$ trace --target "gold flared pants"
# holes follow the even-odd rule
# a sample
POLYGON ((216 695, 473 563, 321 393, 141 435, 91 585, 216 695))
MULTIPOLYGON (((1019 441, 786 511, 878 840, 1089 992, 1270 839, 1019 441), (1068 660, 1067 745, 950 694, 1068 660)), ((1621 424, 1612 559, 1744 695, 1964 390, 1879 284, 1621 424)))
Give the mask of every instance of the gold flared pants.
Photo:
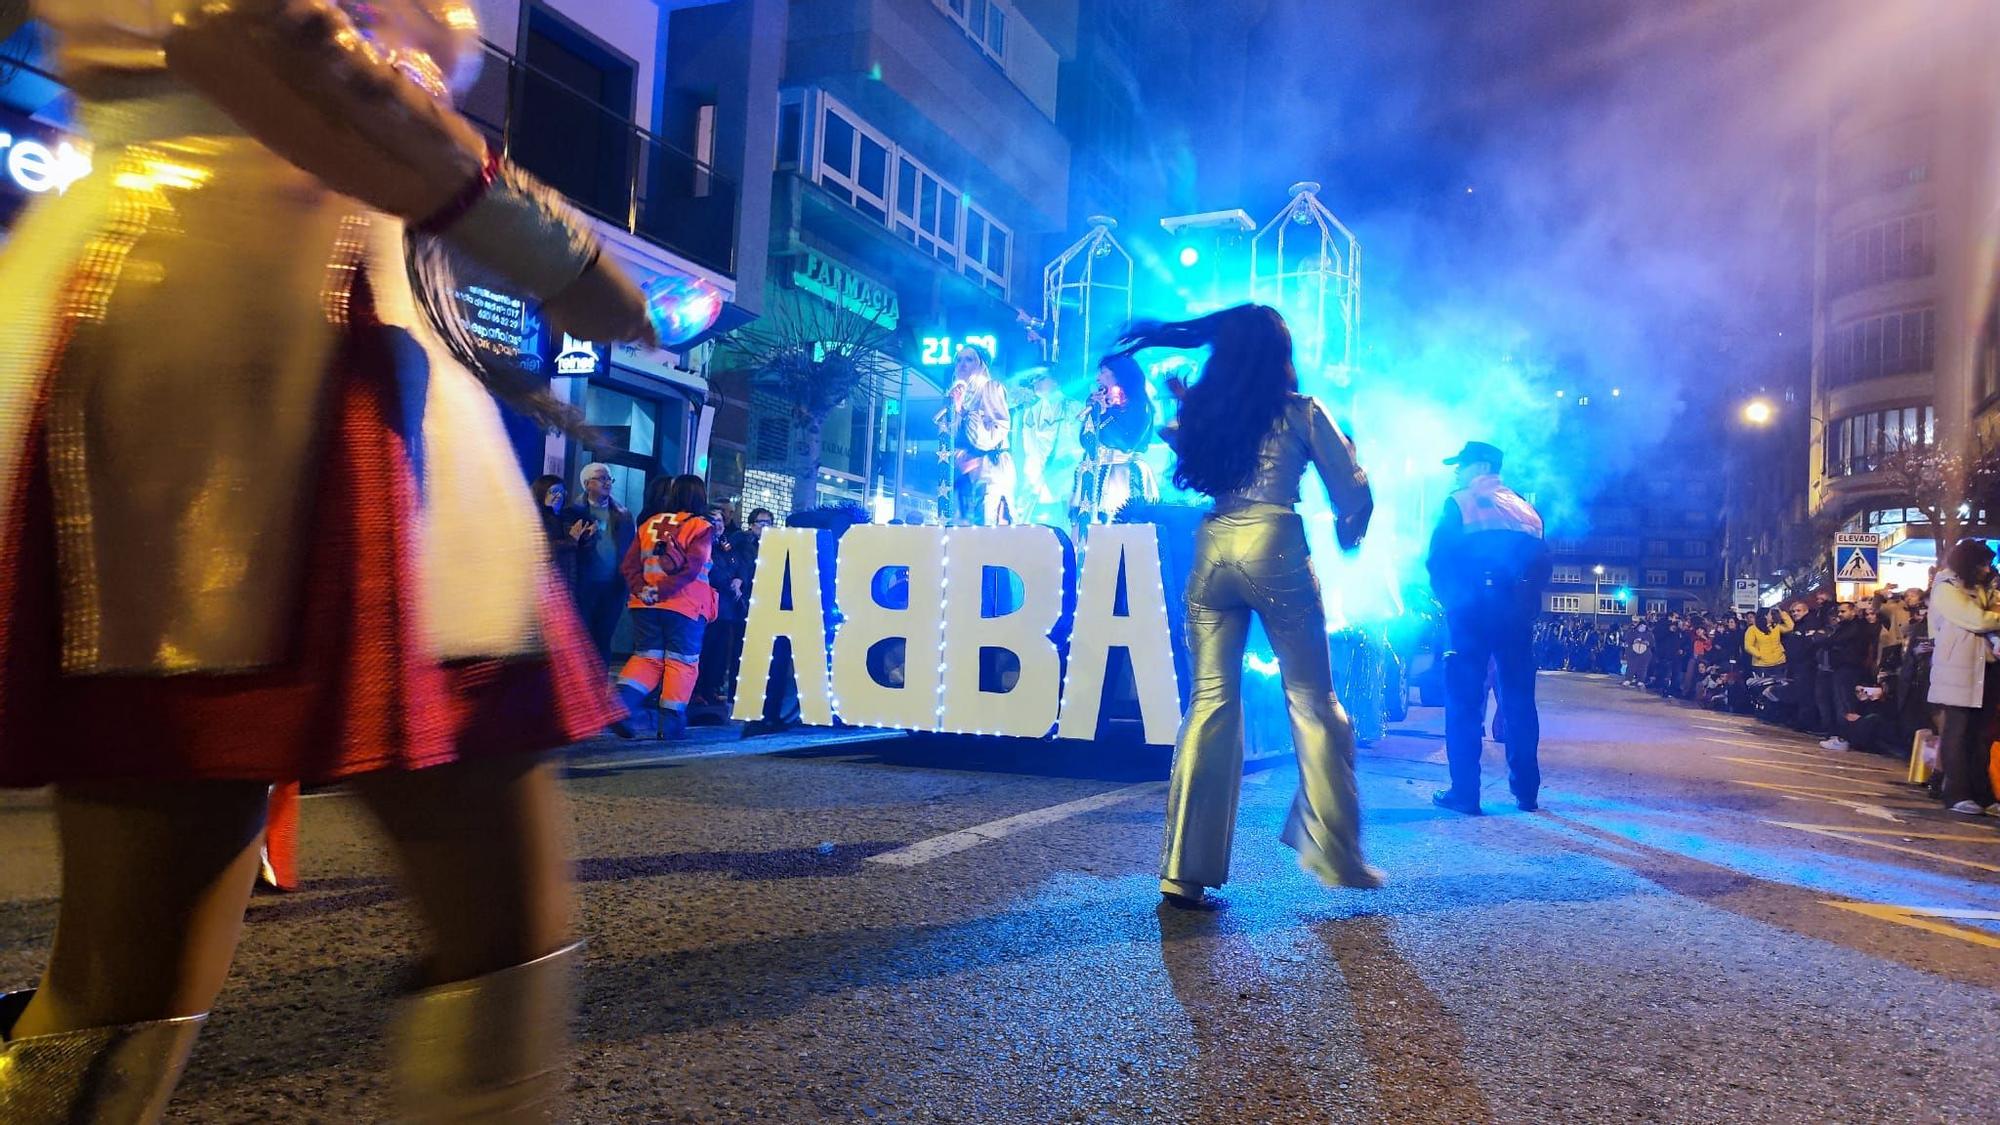
POLYGON ((1186 595, 1186 629, 1193 667, 1191 699, 1178 736, 1169 790, 1161 878, 1176 883, 1218 887, 1227 879, 1244 759, 1241 680, 1251 614, 1259 617, 1279 663, 1301 779, 1281 840, 1299 851, 1308 868, 1340 881, 1362 871, 1352 725, 1333 693, 1324 608, 1309 557, 1302 519, 1288 508, 1261 504, 1206 518, 1200 528, 1186 595))

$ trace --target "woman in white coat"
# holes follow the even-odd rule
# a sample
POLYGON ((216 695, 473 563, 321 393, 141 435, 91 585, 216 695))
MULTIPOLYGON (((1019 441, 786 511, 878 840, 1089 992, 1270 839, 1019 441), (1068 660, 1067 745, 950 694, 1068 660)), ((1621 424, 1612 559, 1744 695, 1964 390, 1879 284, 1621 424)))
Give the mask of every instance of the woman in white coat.
POLYGON ((1981 541, 1967 538, 1952 548, 1931 589, 1931 631, 1935 642, 1929 701, 1944 708, 1939 760, 1944 774, 1943 800, 1953 812, 2000 817, 1989 773, 1991 739, 1990 718, 2000 706, 2000 675, 1994 674, 1994 634, 2000 633, 2000 592, 1995 589, 1994 552, 1981 541))

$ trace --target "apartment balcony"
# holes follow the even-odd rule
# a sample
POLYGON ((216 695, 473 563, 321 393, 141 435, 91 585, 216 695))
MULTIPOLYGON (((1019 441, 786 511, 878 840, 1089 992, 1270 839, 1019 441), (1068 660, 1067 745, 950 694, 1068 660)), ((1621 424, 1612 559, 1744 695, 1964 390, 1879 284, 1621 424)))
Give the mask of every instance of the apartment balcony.
POLYGON ((708 165, 543 72, 530 67, 489 43, 479 78, 463 96, 459 107, 510 159, 571 199, 579 208, 602 221, 710 271, 734 277, 739 186, 708 165))

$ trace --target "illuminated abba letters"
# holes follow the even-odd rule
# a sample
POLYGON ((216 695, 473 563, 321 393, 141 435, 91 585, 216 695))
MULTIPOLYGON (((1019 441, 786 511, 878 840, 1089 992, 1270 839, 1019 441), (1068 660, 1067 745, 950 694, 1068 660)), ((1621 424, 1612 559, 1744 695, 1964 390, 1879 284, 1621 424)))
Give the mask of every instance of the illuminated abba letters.
POLYGON ((853 527, 840 541, 835 589, 840 621, 832 646, 832 697, 842 721, 867 726, 930 730, 938 714, 942 659, 939 652, 943 605, 932 593, 942 587, 945 568, 943 527, 909 526, 853 527), (867 666, 868 653, 877 643, 896 638, 905 639, 902 686, 878 684, 867 666), (885 569, 907 567, 906 594, 896 599, 904 608, 885 608, 873 593, 885 569))
POLYGON ((1147 524, 1094 528, 1077 576, 1063 535, 1041 526, 970 528, 857 525, 835 542, 808 529, 772 529, 762 539, 744 644, 736 718, 758 718, 777 638, 790 640, 803 721, 920 730, 1088 740, 1096 738, 1101 698, 1111 651, 1122 646, 1130 655, 1147 743, 1170 744, 1181 713, 1164 600, 1156 528, 1147 524), (1011 684, 996 683, 993 649, 1011 654, 1011 684), (835 568, 830 605, 817 598, 828 567, 835 568))
POLYGON ((950 532, 947 555, 943 641, 943 688, 936 728, 1039 738, 1047 736, 1056 722, 1060 704, 1061 654, 1051 637, 1063 620, 1069 573, 1064 545, 1051 528, 1026 525, 958 528, 950 532), (987 567, 1002 567, 1020 579, 1020 606, 1002 617, 981 617, 987 567), (989 647, 1010 650, 1019 662, 1019 677, 1009 691, 981 691, 981 649, 989 647))
POLYGON ((1078 589, 1076 622, 1069 644, 1069 667, 1057 737, 1087 740, 1095 736, 1104 681, 1111 650, 1122 645, 1130 655, 1147 744, 1172 744, 1181 717, 1172 646, 1167 620, 1157 528, 1148 524, 1111 524, 1091 529, 1078 589), (1128 604, 1126 615, 1113 613, 1120 600, 1128 604))
MULTIPOLYGON (((806 528, 769 529, 761 536, 739 673, 741 685, 766 685, 777 638, 784 637, 791 642, 792 660, 799 686, 800 719, 810 725, 832 725, 832 710, 826 687, 828 681, 826 627, 820 589, 817 532, 806 528)), ((738 689, 735 717, 746 721, 762 717, 762 698, 752 691, 738 689)))

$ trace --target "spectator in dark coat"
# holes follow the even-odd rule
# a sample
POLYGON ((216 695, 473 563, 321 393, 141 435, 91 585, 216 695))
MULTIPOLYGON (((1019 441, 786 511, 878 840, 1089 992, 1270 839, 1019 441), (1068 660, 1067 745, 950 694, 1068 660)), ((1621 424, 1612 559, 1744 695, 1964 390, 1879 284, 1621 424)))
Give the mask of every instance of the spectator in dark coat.
POLYGON ((1840 603, 1836 623, 1828 636, 1821 660, 1822 670, 1827 674, 1822 678, 1820 694, 1822 720, 1830 734, 1820 745, 1831 750, 1850 750, 1850 741, 1845 738, 1847 719, 1856 702, 1855 689, 1871 680, 1870 665, 1877 647, 1879 628, 1872 619, 1872 612, 1865 613, 1852 603, 1840 603))
POLYGON ((602 659, 609 663, 613 639, 631 593, 619 568, 637 530, 632 514, 612 496, 613 477, 609 466, 599 463, 586 464, 579 477, 584 496, 580 503, 572 504, 561 517, 566 527, 582 520, 590 523, 590 532, 577 542, 576 588, 579 611, 602 659))
POLYGON ((729 704, 735 691, 734 672, 740 653, 747 612, 756 537, 736 523, 727 504, 717 505, 710 521, 720 528, 711 559, 710 582, 718 598, 718 614, 706 632, 695 698, 697 704, 729 704))
POLYGON ((567 506, 567 490, 560 476, 544 475, 531 482, 531 492, 536 502, 550 551, 552 568, 574 599, 576 591, 578 543, 590 532, 590 525, 579 519, 564 520, 564 510, 567 506))

